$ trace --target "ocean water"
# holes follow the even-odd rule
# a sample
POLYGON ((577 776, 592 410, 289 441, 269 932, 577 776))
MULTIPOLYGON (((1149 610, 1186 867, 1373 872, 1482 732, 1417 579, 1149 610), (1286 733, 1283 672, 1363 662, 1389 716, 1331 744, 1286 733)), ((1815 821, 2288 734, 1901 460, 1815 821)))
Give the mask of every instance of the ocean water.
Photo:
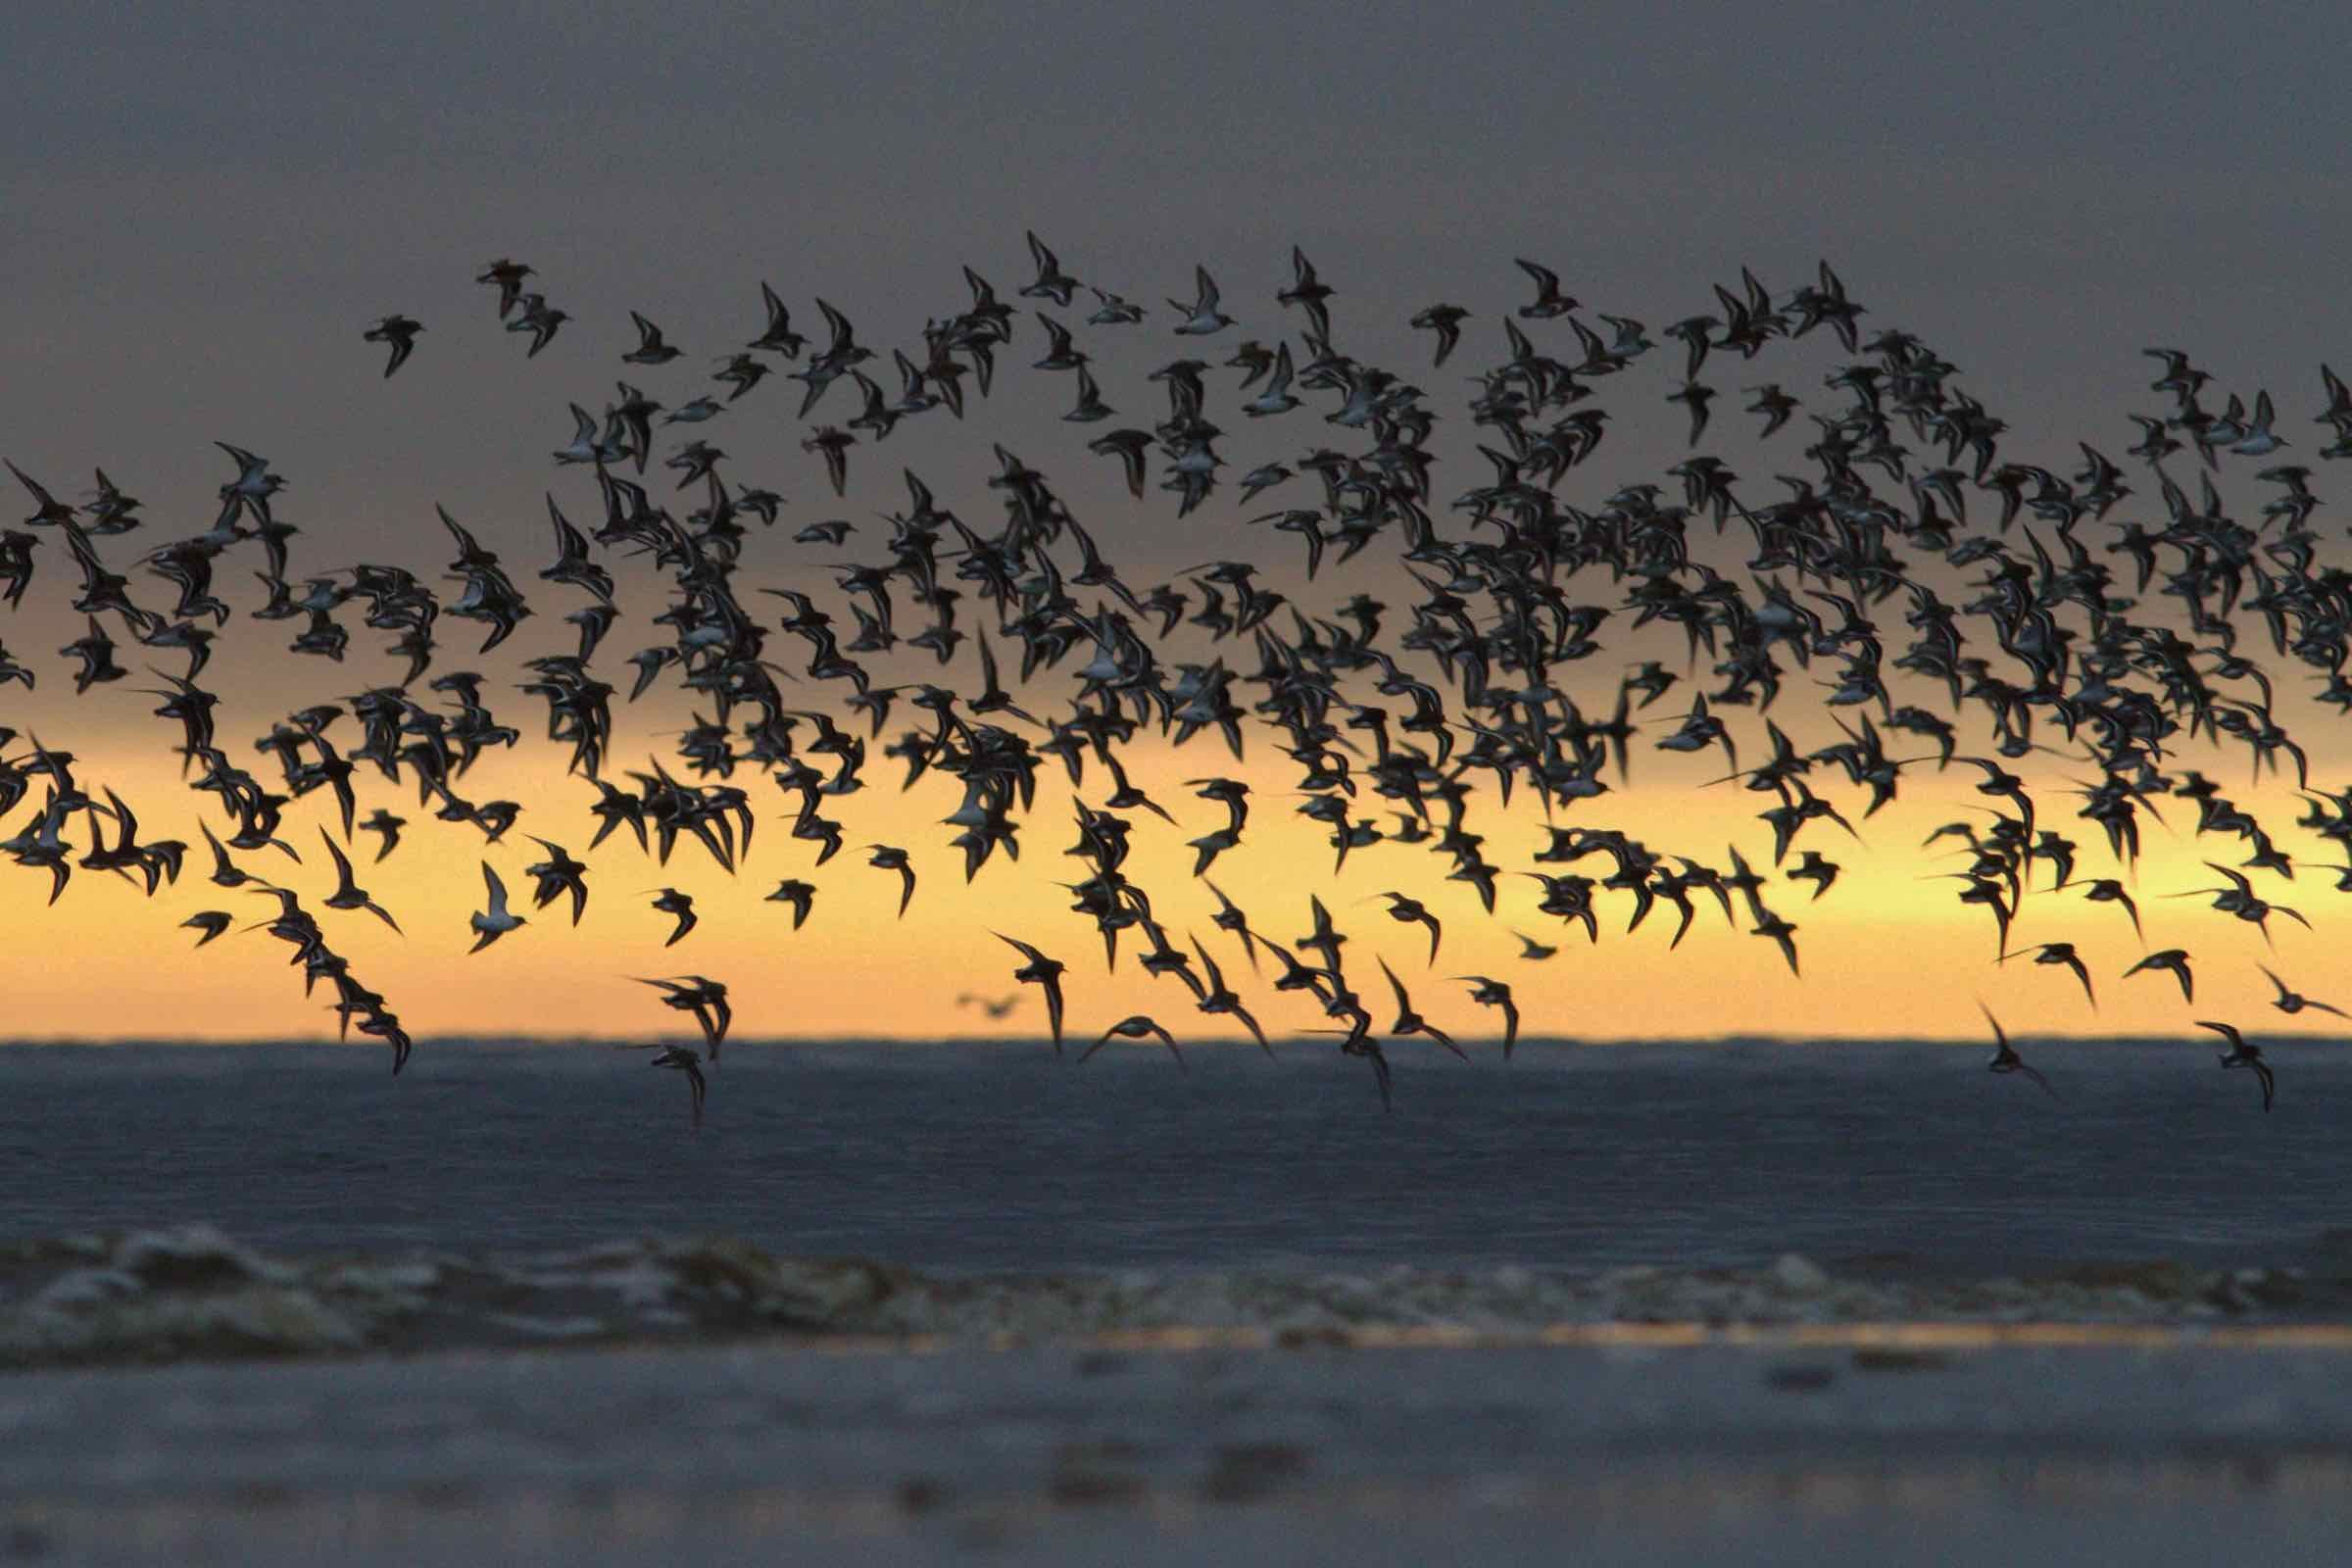
POLYGON ((2215 1262, 2290 1260, 2352 1220, 2352 1055, 2330 1041, 2274 1043, 2278 1104, 2266 1116, 2248 1074, 2221 1071, 2204 1042, 2024 1042, 2059 1095, 1984 1071, 1987 1049, 1914 1043, 1594 1046, 1530 1041, 1507 1065, 1490 1046, 1463 1064, 1417 1041, 1395 1044, 1396 1111, 1383 1115, 1369 1072, 1323 1041, 1188 1049, 1189 1072, 1156 1048, 1108 1049, 1084 1066, 1029 1044, 730 1043, 710 1081, 707 1126, 690 1130, 686 1083, 638 1054, 594 1045, 425 1041, 397 1081, 380 1046, 22 1046, 0 1049, 0 1232, 24 1238, 207 1220, 247 1243, 286 1252, 553 1250, 634 1236, 736 1235, 782 1253, 869 1256, 947 1272, 1343 1266, 1612 1268, 1756 1264, 1785 1252, 1931 1270, 2165 1256, 2215 1262))

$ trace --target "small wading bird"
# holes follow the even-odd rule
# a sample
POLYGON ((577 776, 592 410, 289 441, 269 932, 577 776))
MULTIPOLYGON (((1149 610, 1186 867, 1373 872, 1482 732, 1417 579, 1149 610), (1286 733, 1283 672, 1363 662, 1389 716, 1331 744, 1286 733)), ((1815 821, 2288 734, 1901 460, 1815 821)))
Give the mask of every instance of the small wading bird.
POLYGON ((671 915, 674 919, 674 927, 663 943, 664 947, 674 946, 699 924, 700 918, 695 909, 692 897, 673 888, 654 890, 657 894, 649 906, 658 911, 671 915))
POLYGON ((733 1016, 726 985, 697 974, 674 979, 641 979, 637 982, 663 991, 662 1004, 673 1009, 690 1013, 701 1029, 711 1064, 715 1066, 733 1016))
POLYGON ((506 886, 486 860, 481 866, 487 891, 487 909, 471 915, 471 928, 476 934, 476 941, 470 952, 477 954, 506 934, 525 924, 524 918, 510 912, 506 886))
POLYGON ((1137 1039, 1155 1039, 1166 1046, 1181 1069, 1186 1065, 1176 1043, 1166 1030, 1148 1015, 1137 1014, 1124 1018, 1109 1026, 1100 1038, 1077 1058, 1082 1064, 1112 1038, 1137 1039))
POLYGON ((986 998, 963 992, 956 1000, 956 1006, 977 1006, 990 1020, 999 1020, 1008 1016, 1021 999, 1016 995, 1000 998, 986 998))
POLYGON ((2005 1032, 1990 1012, 1980 1004, 1980 1009, 1994 1032, 1996 1043, 1996 1054, 1987 1065, 1989 1071, 1995 1074, 2022 1073, 2053 1099, 2057 1096, 2046 1079, 2038 1070, 2026 1063, 2009 1042, 2005 1032))
POLYGON ((2031 953, 2034 962, 2038 965, 2061 965, 2071 970, 2082 988, 2086 1001, 2096 1010, 2096 1003, 2088 970, 2070 942, 2049 942, 2009 953, 1997 961, 2006 962, 2031 953))
POLYGON ((382 318, 363 334, 364 340, 388 345, 389 357, 381 375, 387 379, 400 369, 413 354, 416 336, 423 330, 422 324, 412 318, 396 313, 382 318))
POLYGON ((690 1093, 691 1127, 697 1132, 702 1129, 707 1093, 707 1080, 702 1068, 702 1056, 693 1048, 675 1044, 664 1044, 658 1046, 631 1046, 616 1048, 623 1050, 656 1050, 657 1054, 651 1058, 650 1066, 682 1072, 688 1084, 690 1093))
POLYGON ((2229 1023, 2197 1019, 2197 1026, 2218 1033, 2229 1043, 2230 1050, 2218 1058, 2223 1069, 2249 1068, 2258 1081, 2263 1110, 2267 1113, 2272 1109, 2276 1087, 2274 1071, 2263 1061, 2260 1049, 2246 1042, 2238 1029, 2229 1023))
POLYGON ((1470 999, 1475 1003, 1499 1008, 1504 1020, 1503 1057, 1506 1061, 1510 1058, 1517 1039, 1520 1017, 1510 987, 1503 982, 1480 975, 1460 975, 1451 978, 1473 984, 1470 999))
POLYGON ((2290 989, 2277 974, 2265 967, 2257 965, 2278 993, 2272 1004, 2278 1011, 2292 1015, 2308 1009, 2326 1012, 2340 1018, 2352 1016, 2336 1006, 2310 999, 2290 989))
POLYGON ((2168 949, 2146 956, 2123 972, 2126 977, 2145 972, 2163 970, 2170 971, 2179 983, 2184 1003, 2194 1003, 2194 984, 2187 952, 2180 949, 2168 949))
POLYGON ((1064 1006, 1060 978, 1066 967, 1028 944, 996 932, 1002 941, 1017 951, 1026 961, 1011 974, 1016 981, 1037 985, 1044 991, 1053 1043, 1057 1055, 1062 1053, 1064 1006))

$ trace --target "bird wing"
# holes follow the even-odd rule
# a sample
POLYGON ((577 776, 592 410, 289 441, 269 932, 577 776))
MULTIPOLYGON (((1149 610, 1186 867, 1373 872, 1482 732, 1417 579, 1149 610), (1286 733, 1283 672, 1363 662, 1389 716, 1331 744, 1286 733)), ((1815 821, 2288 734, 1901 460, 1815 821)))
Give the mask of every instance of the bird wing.
POLYGON ((335 844, 330 836, 321 828, 321 838, 335 865, 339 885, 338 894, 350 891, 354 888, 352 864, 335 844))

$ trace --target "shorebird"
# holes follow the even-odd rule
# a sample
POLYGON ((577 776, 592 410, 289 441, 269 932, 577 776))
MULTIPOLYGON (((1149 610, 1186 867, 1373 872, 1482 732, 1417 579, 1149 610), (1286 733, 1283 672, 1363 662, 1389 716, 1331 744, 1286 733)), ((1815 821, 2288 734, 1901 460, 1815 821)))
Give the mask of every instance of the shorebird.
POLYGON ((650 1066, 682 1072, 689 1084, 692 1127, 697 1133, 702 1129, 707 1092, 707 1079, 701 1068, 702 1057, 693 1048, 675 1044, 663 1044, 657 1047, 636 1046, 619 1048, 626 1050, 657 1049, 657 1054, 651 1058, 650 1066))
POLYGON ((805 924, 810 912, 817 890, 813 884, 800 879, 783 879, 773 892, 767 895, 765 901, 789 904, 793 909, 792 928, 797 931, 805 924))
POLYGON ((2036 965, 2063 965, 2073 972, 2084 991, 2085 997, 2095 1010, 2096 1003, 2088 970, 2070 942, 2050 942, 2009 953, 1996 961, 2004 962, 2031 953, 2036 965))
POLYGON ((217 939, 232 921, 232 916, 222 911, 207 910, 200 911, 181 922, 183 928, 196 929, 204 932, 195 945, 199 949, 217 939))
POLYGON ((1136 1014, 1112 1024, 1078 1059, 1082 1064, 1112 1038, 1140 1039, 1154 1038, 1167 1047, 1182 1069, 1186 1065, 1176 1043, 1166 1030, 1148 1015, 1136 1014))
POLYGON ((355 886, 353 865, 322 827, 320 837, 334 865, 337 877, 337 886, 334 892, 321 901, 326 907, 342 910, 363 909, 374 914, 397 933, 401 927, 390 913, 372 901, 366 891, 355 886))
POLYGON ((872 852, 867 862, 870 866, 898 872, 903 880, 902 894, 897 912, 900 917, 904 916, 915 892, 916 878, 907 854, 904 849, 881 845, 867 845, 868 850, 872 852))
POLYGON ((2309 1009, 2327 1012, 2338 1017, 2352 1017, 2342 1009, 2330 1004, 2310 999, 2291 989, 2274 972, 2263 966, 2257 965, 2272 983, 2278 994, 2272 1004, 2278 1010, 2290 1015, 2309 1009))
POLYGON ((584 878, 587 867, 585 863, 574 858, 559 844, 530 835, 547 853, 547 859, 525 866, 525 874, 536 879, 533 901, 534 908, 544 908, 558 897, 568 893, 571 906, 571 924, 577 928, 584 913, 588 893, 584 878))
POLYGON ((2242 1066, 2251 1069, 2259 1084, 2263 1108, 2266 1113, 2272 1109, 2276 1086, 2274 1071, 2262 1060, 2260 1049, 2246 1042, 2238 1029, 2229 1023, 2196 1019, 2197 1026, 2221 1034, 2232 1049, 2218 1058, 2222 1067, 2226 1070, 2242 1066))
POLYGON ((1558 947, 1541 944, 1513 930, 1511 934, 1521 945, 1520 958, 1530 961, 1542 961, 1556 956, 1558 947))
POLYGON ((1196 267, 1197 298, 1191 305, 1170 299, 1168 304, 1182 318, 1174 330, 1179 335, 1208 335, 1233 324, 1233 320, 1219 310, 1220 297, 1218 288, 1204 267, 1196 267))
POLYGON ((1196 994, 1199 1010, 1204 1013, 1230 1015, 1243 1024, 1268 1056, 1273 1054, 1263 1030, 1236 993, 1226 984, 1220 968, 1196 936, 1190 940, 1207 975, 1204 981, 1194 977, 1189 970, 1179 970, 1196 994))
POLYGON ((393 313, 384 317, 362 334, 365 341, 386 344, 389 350, 388 360, 381 376, 387 379, 407 362, 414 350, 416 336, 424 329, 416 319, 393 313))
POLYGON ((1016 981, 1040 986, 1045 995, 1054 1047, 1057 1055, 1062 1052, 1064 1004, 1060 982, 1065 966, 1028 944, 1000 933, 993 933, 1023 956, 1025 962, 1011 974, 1016 981))
POLYGON ((374 860, 380 863, 399 846, 401 830, 408 825, 406 820, 379 807, 366 819, 357 824, 359 828, 379 834, 381 842, 374 860))
POLYGON ((507 888, 494 869, 485 860, 481 866, 487 890, 487 909, 471 915, 471 928, 476 934, 476 941, 470 952, 477 954, 504 935, 525 924, 524 918, 509 911, 507 888))
POLYGON ((958 995, 956 1000, 956 1006, 977 1006, 990 1020, 1000 1020, 1007 1016, 1019 1003, 1020 999, 1017 994, 1001 998, 984 998, 967 992, 958 995))
POLYGON ((667 343, 660 327, 639 313, 632 311, 628 313, 640 338, 638 348, 621 356, 623 363, 647 366, 658 366, 678 359, 683 352, 667 343))
POLYGON ((1545 267, 1525 259, 1515 259, 1515 265, 1535 281, 1538 291, 1536 301, 1519 308, 1517 314, 1524 318, 1546 319, 1565 315, 1581 307, 1580 302, 1564 293, 1557 273, 1545 267))
POLYGON ((1395 995, 1398 1015, 1388 1031, 1391 1037, 1403 1037, 1415 1034, 1425 1035, 1457 1056, 1467 1060, 1467 1056, 1446 1032, 1423 1017, 1413 1009, 1405 988, 1385 960, 1381 958, 1380 966, 1395 995))
POLYGON ((1980 1004, 1980 1008, 1994 1031, 1996 1042, 1996 1054, 1988 1064, 1988 1070, 1995 1074, 2023 1073, 2054 1100, 2055 1093, 2044 1076, 2036 1069, 2026 1063, 2010 1044, 2005 1032, 1990 1012, 1980 1004))
POLYGON ((2189 964, 2189 955, 2182 949, 2167 949, 2147 956, 2123 972, 2125 977, 2155 970, 2167 970, 2174 974, 2180 986, 2184 1002, 2193 1003, 2193 978, 2189 964))
POLYGON ((675 925, 663 944, 664 948, 674 946, 700 923, 700 917, 694 907, 694 901, 691 896, 673 888, 664 887, 656 891, 659 895, 652 900, 651 908, 674 916, 675 925))
POLYGON ((1511 1057, 1519 1029, 1520 1015, 1509 986, 1501 981, 1479 975, 1460 975, 1451 978, 1472 983, 1470 998, 1474 1003, 1496 1007, 1501 1011, 1505 1024, 1503 1054, 1506 1061, 1511 1057))
POLYGON ((733 1016, 725 985, 698 974, 675 979, 641 979, 637 982, 662 990, 664 1006, 693 1015, 703 1034, 711 1063, 715 1066, 733 1016))
POLYGON ((1429 962, 1433 964, 1438 953, 1442 932, 1440 921, 1420 902, 1398 892, 1389 891, 1375 896, 1391 901, 1389 911, 1392 918, 1401 923, 1418 923, 1426 926, 1430 934, 1429 962))

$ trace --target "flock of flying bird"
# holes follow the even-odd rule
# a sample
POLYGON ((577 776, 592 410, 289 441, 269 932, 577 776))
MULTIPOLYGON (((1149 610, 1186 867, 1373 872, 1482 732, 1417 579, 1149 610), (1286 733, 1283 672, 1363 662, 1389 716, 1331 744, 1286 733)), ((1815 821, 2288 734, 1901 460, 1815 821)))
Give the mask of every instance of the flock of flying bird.
MULTIPOLYGON (((1125 935, 1147 975, 1273 1046, 1207 943, 1163 923, 1175 899, 1125 870, 1138 812, 1175 819, 1130 778, 1119 749, 1151 730, 1181 746, 1209 732, 1241 760, 1246 724, 1275 735, 1339 868, 1373 845, 1419 846, 1494 913, 1499 877, 1470 805, 1533 797, 1544 814, 1538 909, 1600 942, 1604 898, 1636 928, 1667 905, 1679 947, 1705 900, 1798 969, 1797 925, 1766 902, 1776 883, 1732 848, 1727 868, 1568 817, 1623 783, 1642 714, 1680 683, 1693 694, 1658 749, 1723 755, 1730 782, 1768 798, 1774 873, 1823 898, 1841 868, 1802 839, 1855 826, 1819 785, 1834 773, 1882 809, 1910 768, 1969 769, 1985 818, 1938 828, 1969 857, 1956 897, 1992 917, 1996 957, 2067 968, 2095 1007, 2090 968, 2070 942, 2010 943, 2028 898, 2082 897, 2141 924, 2130 885, 2143 816, 2192 801, 2196 831, 2248 852, 2198 894, 2235 921, 2308 920, 2263 894, 2296 868, 2260 820, 2176 756, 2196 739, 2244 746, 2258 778, 2291 761, 2308 830, 2348 852, 2335 887, 2352 892, 2352 791, 2314 790, 2304 753, 2276 715, 2272 672, 2240 646, 2244 615, 2352 713, 2352 573, 2322 564, 2310 468, 2285 460, 2269 393, 2213 406, 2208 373, 2166 349, 2130 472, 2088 444, 2070 476, 2001 456, 2005 424, 1958 384, 1958 369, 1907 331, 1873 332, 1834 270, 1777 297, 1750 272, 1652 340, 1642 321, 1584 310, 1549 268, 1520 260, 1535 295, 1492 325, 1446 302, 1412 316, 1445 368, 1475 325, 1499 353, 1467 377, 1483 480, 1439 501, 1434 398, 1405 375, 1343 351, 1333 289, 1300 252, 1271 307, 1298 336, 1248 337, 1206 269, 1164 314, 1074 277, 1033 233, 1022 310, 967 267, 967 294, 892 355, 897 393, 844 313, 820 300, 821 344, 763 283, 764 324, 693 394, 665 406, 626 379, 553 460, 593 476, 601 516, 585 529, 548 497, 554 556, 535 606, 498 554, 444 509, 454 594, 394 565, 299 572, 272 463, 235 446, 213 526, 136 556, 177 602, 140 604, 105 543, 142 527, 141 504, 107 478, 77 507, 10 463, 34 511, 0 534, 0 601, 18 607, 55 546, 84 636, 65 647, 77 695, 125 678, 118 635, 184 668, 155 671, 188 787, 213 796, 212 883, 276 901, 268 930, 349 1028, 411 1053, 397 1012, 355 974, 313 907, 398 922, 362 885, 348 847, 365 830, 391 856, 410 823, 384 805, 360 815, 361 783, 411 784, 442 831, 503 841, 523 808, 460 793, 476 758, 523 738, 441 653, 453 621, 473 622, 489 655, 561 589, 577 645, 521 662, 594 821, 590 852, 620 831, 661 863, 688 837, 730 874, 749 860, 758 811, 736 772, 764 773, 791 803, 790 851, 824 865, 848 841, 828 808, 852 791, 899 703, 919 714, 881 754, 961 792, 945 823, 967 879, 1006 855, 1049 764, 1068 773, 1084 880, 1066 884, 1113 968, 1125 935), (1307 592, 1375 548, 1372 583, 1411 597, 1397 612, 1363 589, 1311 610, 1246 560, 1214 560, 1155 585, 1129 578, 1040 471, 997 444, 993 520, 956 513, 911 469, 876 559, 826 566, 855 634, 805 590, 744 585, 753 525, 773 526, 785 498, 735 479, 723 450, 679 431, 732 414, 773 374, 802 384, 797 416, 836 497, 853 462, 911 418, 966 418, 1029 328, 1038 324, 1036 371, 1068 378, 1074 425, 1116 420, 1092 366, 1123 334, 1239 341, 1152 370, 1166 416, 1092 438, 1140 507, 1154 466, 1181 520, 1227 492, 1301 554, 1307 592), (401 679, 288 713, 255 744, 275 777, 240 765, 215 729, 218 695, 198 683, 233 610, 215 588, 227 557, 250 561, 267 597, 246 618, 291 623, 291 652, 340 662, 356 620, 389 634, 401 679), (1805 415, 1804 472, 1766 497, 1701 447, 1717 393, 1700 375, 1826 329, 1844 352, 1811 405, 1767 382, 1744 405, 1769 440, 1805 415), (630 656, 629 702, 667 679, 698 708, 671 763, 612 772, 613 698, 597 656, 620 615, 610 557, 646 559, 670 582, 655 640, 630 656), (1608 432, 1598 390, 1673 355, 1691 454, 1664 476, 1572 502, 1563 492, 1608 432), (2051 748, 2097 775, 2071 787, 2119 874, 2090 877, 2012 762, 2051 748), (1214 381, 1248 426, 1312 419, 1326 441, 1227 477, 1214 381), (320 790, 334 803, 320 836, 332 891, 304 893, 270 879, 305 861, 285 808, 320 790), (1682 634, 1687 673, 1652 659, 1593 681, 1606 624, 1682 634), (1843 739, 1802 751, 1771 716, 1803 669, 1843 739), (2241 459, 2268 489, 2257 521, 2232 517, 2211 475, 2241 459), (644 482, 662 444, 680 501, 662 505, 644 482), (873 666, 921 657, 938 679, 880 680, 873 666), (1895 672, 1946 697, 1942 710, 1895 699, 1895 672), (1727 531, 1746 552, 1732 574, 1702 559, 1727 531), (1202 659, 1162 657, 1183 627, 1207 638, 1202 659), (1727 711, 1762 729, 1743 762, 1727 711), (787 696, 778 674, 839 701, 787 696)), ((1211 775, 1187 781, 1226 821, 1188 843, 1217 929, 1275 992, 1298 994, 1392 1099, 1385 1040, 1418 1036, 1461 1054, 1381 958, 1395 1021, 1355 988, 1330 909, 1312 894, 1305 935, 1274 939, 1209 879, 1250 820, 1250 785, 1211 775)), ((109 871, 155 891, 179 877, 185 843, 145 838, 128 802, 83 785, 72 755, 0 723, 0 817, 43 795, 0 850, 64 894, 74 871, 109 871)), ((653 1057, 690 1080, 695 1125, 732 1015, 723 982, 688 974, 644 981, 702 1033, 653 1057)), ((503 259, 481 270, 501 322, 537 356, 572 318, 533 289, 534 269, 503 259)), ((534 832, 529 907, 586 909, 588 862, 534 832)), ((1038 944, 999 933, 1061 1051, 1065 964, 1038 944)), ((474 954, 527 923, 498 869, 484 858, 474 954)), ((2324 459, 2352 457, 2352 393, 2325 367, 2324 459)), ((424 326, 397 314, 368 328, 388 377, 410 366, 424 326)), ((1521 1025, 1510 984, 1471 973, 1467 1000, 1498 1011, 1506 1058, 1521 1025)), ((630 375, 682 358, 658 323, 634 312, 630 375)), ((2234 1025, 2198 1019, 2223 1037, 2272 1105, 2274 1071, 2234 1025)), ((1444 944, 1440 917, 1409 892, 1386 891, 1387 914, 1444 944)), ((918 891, 913 855, 875 843, 865 863, 900 878, 902 915, 918 891)), ((1094 1038, 1156 1042, 1184 1060, 1172 1031, 1138 1011, 1094 1038)), ((2190 954, 2168 947, 2123 972, 2169 975, 2193 1004, 2190 954)), ((691 896, 665 886, 654 902, 683 940, 699 920, 691 896)), ((819 888, 793 876, 767 896, 807 922, 819 888)), ((1993 1071, 2040 1078, 1995 1023, 1993 1071)), ((830 519, 791 537, 840 552, 856 526, 830 519)), ((2279 1011, 2328 1010, 2266 967, 2279 1011)), ((186 921, 207 945, 239 922, 210 909, 186 921)), ((0 688, 36 675, 0 648, 0 688)), ((1020 996, 959 998, 1002 1018, 1020 996)), ((1558 951, 1521 935, 1523 960, 1558 951)))

